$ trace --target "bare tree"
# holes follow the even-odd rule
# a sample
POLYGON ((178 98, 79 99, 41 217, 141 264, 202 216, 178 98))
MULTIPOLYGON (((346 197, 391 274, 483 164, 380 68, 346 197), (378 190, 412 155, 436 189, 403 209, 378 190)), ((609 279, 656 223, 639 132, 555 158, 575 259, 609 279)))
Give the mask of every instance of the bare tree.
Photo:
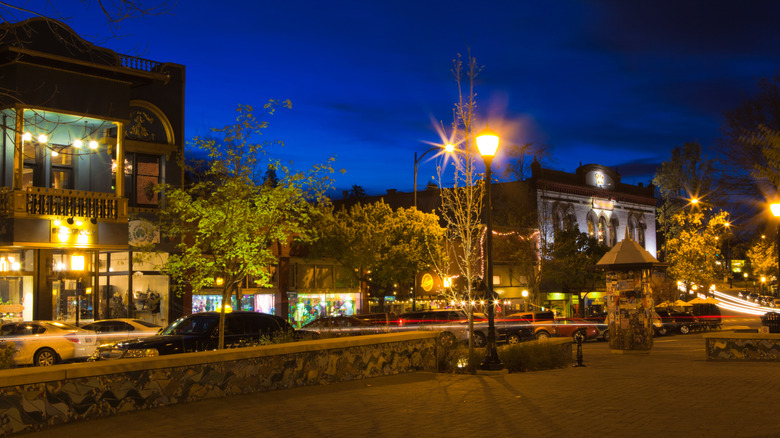
MULTIPOLYGON (((478 154, 474 139, 474 132, 476 103, 474 89, 474 82, 481 69, 469 52, 468 60, 465 64, 460 54, 453 61, 452 72, 458 87, 458 101, 454 104, 451 142, 459 151, 454 157, 451 188, 445 188, 445 169, 440 166, 438 171, 441 197, 440 216, 446 230, 445 243, 448 255, 445 264, 435 266, 440 276, 446 279, 453 272, 458 272, 453 281, 445 283, 443 294, 448 302, 472 302, 482 298, 483 292, 477 288, 482 276, 481 263, 481 239, 484 229, 481 216, 483 206, 484 182, 476 168, 478 154), (464 90, 464 75, 466 82, 464 90)), ((474 347, 473 326, 473 308, 468 305, 469 345, 469 357, 473 356, 474 347)))

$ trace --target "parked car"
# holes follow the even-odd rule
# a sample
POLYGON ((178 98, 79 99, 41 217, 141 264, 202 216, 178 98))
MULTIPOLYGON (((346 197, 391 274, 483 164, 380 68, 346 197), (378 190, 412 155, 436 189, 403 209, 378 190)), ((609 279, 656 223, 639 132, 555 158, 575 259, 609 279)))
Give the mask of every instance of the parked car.
POLYGON ((596 327, 595 323, 579 318, 557 318, 554 320, 555 328, 559 336, 564 337, 571 337, 576 340, 577 333, 581 333, 583 336, 583 340, 596 339, 599 335, 599 331, 596 327))
POLYGON ((746 300, 752 302, 757 302, 757 300, 759 296, 759 294, 754 292, 749 292, 747 295, 746 300))
MULTIPOLYGON (((213 350, 218 347, 219 332, 218 332, 220 312, 203 312, 180 318, 164 329, 157 335, 110 344, 105 344, 98 347, 92 360, 149 357, 181 353, 213 350)), ((288 336, 301 337, 285 319, 274 315, 245 311, 235 311, 225 314, 225 325, 224 344, 226 348, 234 348, 265 343, 288 336)))
POLYGON ((97 333, 97 342, 100 344, 120 341, 154 335, 158 333, 163 327, 143 320, 126 318, 115 319, 99 320, 82 326, 83 329, 93 331, 97 333))
POLYGON ((513 343, 520 342, 528 330, 537 339, 545 339, 554 336, 559 336, 554 323, 555 316, 553 311, 542 311, 540 312, 524 312, 512 314, 500 319, 497 330, 498 341, 503 341, 507 343, 513 343))
POLYGON ((399 321, 399 316, 396 314, 391 312, 385 313, 381 313, 373 313, 361 314, 353 315, 357 318, 365 321, 375 325, 397 325, 399 321))
MULTIPOLYGON (((458 342, 468 342, 468 315, 463 309, 433 309, 403 313, 400 316, 397 330, 413 330, 422 329, 437 330, 441 331, 441 338, 443 343, 452 344, 458 342)), ((481 314, 474 314, 475 327, 474 334, 474 344, 478 347, 482 347, 486 345, 487 341, 486 331, 477 329, 477 325, 486 318, 481 314)))
POLYGON ((337 316, 335 317, 327 317, 315 319, 302 327, 297 331, 311 336, 308 336, 315 339, 325 336, 335 337, 340 336, 348 336, 383 333, 381 325, 376 325, 355 317, 349 316, 337 316))
POLYGON ((0 326, 0 344, 12 343, 16 351, 13 357, 14 363, 18 365, 50 366, 60 362, 86 359, 94 353, 97 344, 95 333, 58 321, 37 320, 9 323, 0 326))
POLYGON ((653 326, 655 335, 659 336, 663 336, 679 329, 674 317, 669 309, 665 308, 655 308, 653 312, 654 313, 653 318, 654 319, 653 326))
POLYGON ((772 303, 770 303, 770 307, 776 308, 780 308, 780 298, 777 298, 773 299, 772 303))
POLYGON ((677 329, 681 334, 685 334, 702 329, 703 327, 697 316, 690 312, 684 311, 674 311, 669 313, 674 319, 677 329))

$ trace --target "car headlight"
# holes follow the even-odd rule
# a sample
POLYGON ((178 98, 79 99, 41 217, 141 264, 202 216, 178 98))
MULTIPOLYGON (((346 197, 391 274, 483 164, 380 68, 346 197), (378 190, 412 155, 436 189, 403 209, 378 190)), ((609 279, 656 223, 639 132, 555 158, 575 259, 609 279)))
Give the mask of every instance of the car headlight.
POLYGON ((152 357, 159 356, 158 350, 154 348, 148 348, 146 349, 128 349, 123 356, 125 358, 131 358, 152 357))

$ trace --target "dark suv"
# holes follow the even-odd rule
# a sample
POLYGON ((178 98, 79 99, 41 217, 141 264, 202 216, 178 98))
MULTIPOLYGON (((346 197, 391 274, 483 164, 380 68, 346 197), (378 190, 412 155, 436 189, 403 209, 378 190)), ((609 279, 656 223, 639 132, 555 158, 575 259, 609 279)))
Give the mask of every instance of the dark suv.
MULTIPOLYGON (((213 350, 218 347, 220 314, 216 312, 203 312, 180 318, 164 329, 158 335, 111 344, 100 345, 92 360, 147 357, 180 353, 213 350)), ((295 336, 295 331, 289 323, 282 318, 274 315, 252 312, 237 311, 225 314, 225 329, 224 344, 226 348, 233 348, 266 343, 271 340, 288 336, 295 336)))

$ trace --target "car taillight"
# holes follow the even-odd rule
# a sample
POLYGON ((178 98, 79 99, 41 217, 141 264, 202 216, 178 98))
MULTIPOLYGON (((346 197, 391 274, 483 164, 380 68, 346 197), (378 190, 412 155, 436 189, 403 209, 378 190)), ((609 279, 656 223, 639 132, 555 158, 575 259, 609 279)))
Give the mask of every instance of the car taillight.
POLYGON ((81 342, 80 341, 78 337, 74 335, 64 335, 65 339, 77 344, 81 342))

